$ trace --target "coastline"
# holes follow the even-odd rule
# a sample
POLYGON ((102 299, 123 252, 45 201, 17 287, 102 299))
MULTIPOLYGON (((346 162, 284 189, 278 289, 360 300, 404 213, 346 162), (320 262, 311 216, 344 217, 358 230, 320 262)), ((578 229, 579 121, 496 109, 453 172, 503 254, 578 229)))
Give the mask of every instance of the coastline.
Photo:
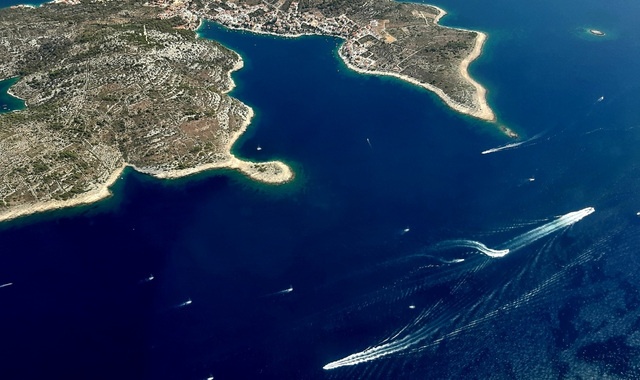
MULTIPOLYGON (((433 92, 444 101, 446 105, 458 112, 490 122, 495 122, 497 119, 493 111, 488 104, 486 97, 487 90, 470 76, 468 72, 468 68, 471 63, 481 55, 483 46, 487 38, 486 34, 479 31, 443 26, 438 23, 447 13, 444 9, 430 4, 423 5, 437 9, 438 13, 433 23, 440 27, 461 30, 469 32, 473 32, 477 34, 474 47, 471 53, 463 59, 459 67, 460 74, 464 80, 470 83, 476 89, 475 102, 478 108, 472 108, 455 101, 441 89, 428 83, 423 83, 409 76, 398 73, 376 70, 367 70, 357 67, 350 63, 342 53, 339 47, 338 54, 347 67, 352 70, 362 74, 385 76, 392 76, 433 92)), ((344 44, 345 39, 339 36, 328 34, 318 33, 280 34, 267 31, 244 28, 232 27, 221 24, 214 20, 209 20, 228 29, 248 32, 256 34, 269 35, 282 38, 296 38, 304 36, 328 36, 342 39, 344 44)), ((507 128, 499 128, 506 134, 511 137, 516 134, 507 128)))
MULTIPOLYGON (((23 103, 23 107, 10 110, 5 110, 2 112, 0 112, 0 116, 2 114, 8 114, 16 112, 22 111, 28 108, 28 106, 26 100, 14 94, 11 90, 12 86, 18 83, 21 78, 17 78, 19 79, 14 83, 6 90, 6 94, 16 99, 17 99, 23 103)), ((4 81, 9 80, 14 78, 7 78, 9 79, 4 79, 0 80, 0 81, 4 81)), ((18 77, 13 77, 16 78, 18 77)))
POLYGON ((602 37, 606 36, 606 33, 600 30, 596 29, 589 28, 588 31, 591 35, 598 37, 602 37))
MULTIPOLYGON (((462 28, 456 28, 439 25, 443 27, 477 33, 475 45, 471 53, 462 60, 460 67, 460 72, 464 79, 471 83, 476 88, 477 94, 476 100, 479 106, 479 112, 485 117, 477 116, 480 118, 489 121, 496 122, 496 116, 487 103, 486 96, 487 90, 480 83, 476 81, 469 75, 468 70, 469 65, 481 55, 485 43, 488 36, 485 32, 471 30, 462 28)), ((434 21, 436 24, 448 13, 443 9, 434 5, 428 5, 438 10, 439 14, 434 21)))
MULTIPOLYGON (((22 78, 20 78, 8 88, 6 92, 9 95, 23 102, 25 106, 25 108, 21 109, 22 110, 28 108, 27 103, 25 99, 13 93, 11 89, 14 85, 18 83, 22 78)), ((10 112, 18 111, 20 110, 15 110, 13 111, 10 112)))
POLYGON ((109 189, 117 180, 127 165, 125 163, 111 173, 111 174, 103 185, 96 189, 65 201, 53 200, 11 207, 5 212, 0 213, 0 222, 11 220, 20 217, 43 212, 82 205, 90 204, 109 197, 112 193, 109 189))
MULTIPOLYGON (((272 184, 281 184, 291 181, 294 177, 293 171, 284 163, 279 161, 254 162, 241 160, 232 153, 232 147, 247 129, 254 115, 253 108, 241 103, 247 109, 247 113, 238 130, 228 137, 224 147, 227 155, 225 160, 180 170, 159 170, 140 168, 130 164, 124 163, 112 172, 104 183, 96 189, 64 201, 53 200, 22 205, 8 208, 5 212, 0 212, 0 222, 32 214, 58 209, 93 203, 111 196, 110 188, 116 181, 124 169, 128 166, 139 172, 163 179, 179 178, 195 174, 203 171, 217 169, 231 169, 239 171, 251 179, 272 184)), ((487 37, 483 32, 471 31, 476 33, 475 45, 471 53, 462 60, 459 68, 462 78, 472 84, 476 90, 475 102, 477 107, 473 108, 454 101, 441 89, 427 83, 423 83, 411 77, 398 73, 374 70, 366 70, 355 66, 348 61, 339 48, 338 54, 347 67, 356 72, 363 74, 386 76, 392 76, 433 92, 438 96, 451 108, 458 112, 488 121, 494 122, 496 118, 486 100, 486 89, 470 77, 467 66, 482 54, 482 48, 487 37)), ((253 29, 226 27, 230 29, 241 30, 257 34, 271 35, 281 38, 296 38, 304 36, 325 36, 338 37, 328 34, 316 33, 282 34, 253 29)), ((238 58, 233 67, 227 71, 228 80, 228 88, 222 93, 227 94, 236 87, 231 74, 245 66, 241 56, 234 52, 238 58)), ((434 20, 435 24, 448 13, 442 9, 432 5, 428 5, 439 12, 434 20)), ((197 38, 201 38, 198 31, 205 23, 202 16, 196 32, 197 38)), ((13 93, 8 89, 8 94, 23 101, 26 108, 26 101, 13 93)), ((509 136, 510 129, 502 130, 509 136)))
MULTIPOLYGON (((313 33, 300 33, 296 34, 284 33, 280 34, 268 31, 249 29, 248 28, 236 27, 227 26, 218 22, 218 21, 208 18, 204 16, 200 16, 202 21, 203 20, 214 23, 223 27, 230 30, 239 31, 262 35, 268 35, 280 38, 297 38, 307 36, 328 36, 338 38, 342 38, 335 36, 329 34, 313 33)), ((197 29, 195 30, 199 37, 198 31, 205 24, 201 21, 197 29)))
MULTIPOLYGON (((173 179, 187 176, 213 169, 231 169, 239 171, 251 179, 270 184, 282 184, 293 180, 294 174, 290 167, 280 161, 253 162, 240 160, 232 152, 232 147, 247 129, 254 115, 252 108, 243 103, 242 104, 247 110, 247 114, 237 131, 228 137, 224 147, 228 156, 226 160, 202 165, 187 169, 162 171, 158 170, 139 168, 134 165, 125 163, 112 172, 104 183, 98 188, 70 199, 62 201, 54 200, 39 202, 12 207, 11 205, 5 212, 0 211, 0 223, 32 214, 90 204, 107 198, 112 195, 110 188, 118 179, 126 167, 130 167, 139 172, 161 179, 173 179)), ((227 73, 229 79, 228 88, 222 93, 227 94, 235 88, 235 83, 232 78, 232 73, 242 68, 244 64, 240 55, 236 53, 238 60, 227 73)))
POLYGON ((489 121, 495 121, 496 117, 493 111, 489 106, 486 99, 486 94, 487 90, 470 76, 468 70, 469 65, 481 55, 484 44, 487 38, 486 34, 478 31, 477 34, 475 46, 470 55, 464 58, 460 66, 460 73, 464 79, 473 85, 476 89, 477 93, 476 98, 479 108, 477 117, 489 121))
POLYGON ((439 20, 447 14, 447 13, 444 9, 434 5, 430 4, 427 5, 434 8, 439 12, 434 21, 435 24, 438 24, 439 20))
POLYGON ((179 178, 195 174, 203 171, 215 169, 232 169, 237 170, 250 178, 264 183, 275 184, 282 184, 291 181, 294 177, 293 171, 284 163, 279 161, 254 162, 241 160, 231 153, 232 147, 241 135, 245 132, 251 121, 254 115, 253 109, 245 105, 248 111, 248 114, 241 126, 231 137, 224 146, 228 152, 229 158, 224 161, 206 164, 187 169, 163 171, 150 170, 129 165, 137 171, 146 174, 162 179, 171 179, 179 178))
MULTIPOLYGON (((485 98, 486 90, 469 76, 466 70, 470 62, 474 60, 480 54, 484 38, 481 38, 481 42, 477 37, 475 49, 472 53, 479 52, 471 59, 471 55, 463 60, 463 65, 460 66, 461 73, 465 79, 470 81, 478 90, 476 100, 479 105, 479 109, 474 109, 461 104, 450 98, 444 91, 437 87, 427 83, 423 83, 409 76, 397 73, 374 70, 365 70, 351 64, 338 48, 338 54, 348 68, 362 74, 397 77, 397 78, 426 89, 434 93, 444 101, 446 105, 460 113, 472 116, 490 122, 496 122, 496 117, 492 110, 489 108, 485 98), (464 64, 465 59, 469 61, 464 64)), ((477 36, 481 36, 480 31, 477 36)))

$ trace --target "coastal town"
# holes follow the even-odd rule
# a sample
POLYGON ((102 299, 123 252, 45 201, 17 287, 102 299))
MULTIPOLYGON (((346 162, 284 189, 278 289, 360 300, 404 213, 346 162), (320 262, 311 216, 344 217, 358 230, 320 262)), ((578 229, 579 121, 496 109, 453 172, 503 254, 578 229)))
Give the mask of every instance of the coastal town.
POLYGON ((384 23, 373 20, 363 26, 343 14, 336 17, 326 17, 319 11, 300 12, 298 2, 285 2, 274 5, 263 3, 254 5, 219 2, 214 2, 205 12, 204 17, 210 16, 212 20, 230 28, 245 30, 258 33, 265 33, 288 37, 295 37, 305 35, 327 35, 344 39, 345 43, 341 49, 341 52, 348 62, 364 69, 371 69, 376 67, 376 61, 368 56, 371 55, 367 48, 374 40, 385 42, 392 42, 396 40, 385 31, 384 23))
MULTIPOLYGON (((207 2, 199 0, 150 0, 147 5, 162 8, 161 17, 168 19, 179 17, 184 21, 184 28, 196 30, 201 20, 207 19, 229 28, 285 37, 295 37, 303 35, 321 35, 335 37, 344 40, 338 52, 347 65, 354 70, 364 73, 395 76, 434 92, 447 104, 459 112, 488 121, 494 121, 495 117, 485 98, 485 89, 468 75, 467 67, 480 53, 486 36, 479 32, 439 26, 438 21, 446 12, 433 6, 384 0, 373 1, 357 0, 352 1, 334 0, 327 1, 313 0, 292 1, 288 0, 270 1, 246 0, 214 0, 207 2)), ((518 137, 514 132, 502 126, 503 132, 511 137, 518 137)))
POLYGON ((342 54, 352 63, 361 68, 370 69, 375 67, 376 61, 368 57, 367 40, 371 39, 388 42, 396 40, 384 31, 384 22, 372 21, 363 26, 343 14, 336 17, 325 17, 320 11, 300 11, 298 2, 289 1, 272 4, 265 2, 254 4, 216 1, 206 4, 204 8, 197 8, 192 1, 169 1, 157 0, 148 4, 166 9, 160 16, 166 18, 180 17, 184 20, 186 28, 194 28, 201 18, 207 18, 229 28, 285 37, 296 37, 304 35, 326 35, 345 39, 346 43, 341 50, 342 54))
MULTIPOLYGON (((438 21, 447 13, 434 6, 385 0, 370 1, 362 0, 345 1, 341 0, 302 0, 298 1, 286 0, 269 1, 265 0, 147 0, 143 6, 160 8, 158 18, 168 20, 182 20, 175 28, 196 31, 204 20, 210 20, 229 28, 285 37, 296 37, 304 35, 322 35, 340 38, 345 40, 339 49, 339 55, 351 69, 364 73, 395 76, 436 93, 445 103, 459 112, 488 121, 495 121, 495 115, 486 101, 486 90, 469 76, 467 70, 469 64, 479 56, 486 37, 483 33, 467 30, 439 26, 438 21)), ((81 0, 54 0, 55 4, 78 5, 81 0)), ((510 137, 517 138, 517 134, 504 126, 499 128, 510 137)), ((94 0, 90 3, 104 3, 110 0, 94 0)))

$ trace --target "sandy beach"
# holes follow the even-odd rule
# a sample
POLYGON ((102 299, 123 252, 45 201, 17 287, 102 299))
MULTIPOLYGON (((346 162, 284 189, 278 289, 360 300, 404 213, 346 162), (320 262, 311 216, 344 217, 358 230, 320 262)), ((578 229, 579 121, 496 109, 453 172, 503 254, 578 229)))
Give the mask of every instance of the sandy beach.
POLYGON ((492 121, 496 119, 495 115, 487 103, 486 98, 486 89, 471 77, 468 72, 468 68, 470 63, 479 57, 482 52, 482 48, 487 38, 486 34, 481 32, 477 32, 476 42, 473 50, 462 62, 460 66, 460 74, 470 83, 475 87, 477 92, 475 100, 479 107, 477 111, 472 115, 485 120, 492 121))
POLYGON ((495 115, 488 105, 485 98, 486 90, 469 76, 467 70, 469 63, 479 56, 482 50, 482 45, 487 36, 479 32, 474 49, 468 57, 464 59, 460 67, 460 74, 475 87, 477 91, 475 101, 478 108, 471 108, 453 100, 442 89, 427 83, 423 83, 409 76, 392 72, 388 72, 375 70, 365 70, 355 66, 350 63, 340 50, 338 52, 339 55, 346 65, 346 66, 355 71, 364 74, 387 76, 395 77, 424 88, 435 93, 450 107, 458 112, 489 121, 495 121, 495 115))
MULTIPOLYGON (((460 68, 460 72, 463 78, 473 85, 476 89, 476 102, 478 106, 477 113, 471 115, 488 121, 495 121, 496 119, 495 115, 489 106, 486 100, 486 89, 472 78, 470 76, 468 72, 468 68, 470 64, 481 55, 484 44, 487 38, 486 33, 460 28, 451 28, 454 29, 477 33, 474 49, 472 51, 461 63, 460 68)), ((447 13, 445 10, 434 5, 428 5, 438 10, 439 14, 434 21, 437 24, 447 13)))

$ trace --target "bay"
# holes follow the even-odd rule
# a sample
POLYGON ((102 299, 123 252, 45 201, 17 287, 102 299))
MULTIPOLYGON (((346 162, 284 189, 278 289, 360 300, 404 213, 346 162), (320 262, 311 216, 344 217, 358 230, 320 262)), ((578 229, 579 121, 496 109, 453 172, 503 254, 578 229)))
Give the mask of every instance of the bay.
POLYGON ((622 1, 606 6, 595 1, 526 3, 439 2, 449 13, 443 24, 486 31, 490 36, 482 57, 471 66, 471 74, 489 89, 489 101, 501 122, 518 131, 527 142, 513 149, 484 155, 480 152, 510 143, 494 126, 452 112, 430 93, 392 78, 359 75, 348 70, 335 54, 339 40, 321 37, 286 39, 230 31, 210 23, 201 28, 201 37, 214 39, 243 55, 245 67, 232 75, 237 85, 231 95, 253 107, 257 118, 234 148, 236 155, 252 160, 283 159, 297 171, 294 183, 274 187, 257 184, 233 172, 213 172, 174 181, 159 181, 128 170, 113 188, 114 197, 94 205, 36 215, 0 225, 0 284, 13 283, 0 289, 3 378, 37 378, 44 373, 63 378, 164 378, 168 379, 241 378, 395 378, 526 377, 586 377, 599 372, 626 378, 638 375, 637 260, 639 193, 638 152, 640 113, 635 103, 640 94, 638 28, 633 18, 639 6, 622 1), (491 259, 472 249, 441 249, 443 242, 461 238, 497 247, 573 211, 595 206, 596 212, 571 226, 542 237, 500 259, 491 259), (414 343, 410 348, 352 366, 323 371, 322 366, 387 341, 397 334, 414 343), (609 33, 609 39, 593 38, 584 30, 593 27, 609 33))

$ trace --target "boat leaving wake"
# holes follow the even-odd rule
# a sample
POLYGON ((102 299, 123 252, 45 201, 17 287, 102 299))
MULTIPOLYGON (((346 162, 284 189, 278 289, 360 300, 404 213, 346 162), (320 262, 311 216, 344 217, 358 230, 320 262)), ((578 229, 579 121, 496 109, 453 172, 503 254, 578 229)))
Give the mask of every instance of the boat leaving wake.
POLYGON ((489 257, 495 258, 499 258, 507 255, 510 251, 508 248, 504 249, 492 249, 480 242, 471 240, 461 240, 452 240, 441 243, 438 246, 439 249, 456 248, 471 248, 476 250, 489 257))
POLYGON ((512 143, 498 147, 489 149, 481 152, 482 155, 498 152, 504 150, 512 149, 517 147, 525 143, 525 141, 522 142, 512 143))
MULTIPOLYGON (((595 211, 594 207, 588 207, 581 210, 565 214, 552 221, 516 237, 502 244, 496 249, 492 249, 480 242, 469 240, 453 240, 444 242, 437 245, 436 249, 448 249, 457 247, 474 249, 487 256, 494 258, 498 258, 523 248, 538 240, 559 230, 574 224, 595 211)), ((322 369, 327 370, 356 365, 372 361, 414 348, 437 333, 437 327, 425 325, 412 332, 406 332, 404 336, 396 335, 362 351, 349 355, 341 359, 326 364, 322 369)), ((409 326, 418 326, 429 314, 425 313, 420 315, 415 321, 400 331, 407 331, 409 326)), ((489 313, 486 319, 498 312, 489 313)), ((469 327, 475 326, 478 322, 472 322, 469 327)))
POLYGON ((504 257, 509 253, 520 249, 561 229, 572 225, 595 211, 594 207, 588 207, 578 211, 568 213, 552 221, 534 229, 516 237, 502 244, 495 249, 490 248, 478 241, 460 239, 458 240, 451 240, 440 243, 436 245, 435 249, 468 248, 472 248, 489 257, 496 258, 504 257))
POLYGON ((192 300, 189 298, 188 300, 179 304, 173 307, 176 308, 182 308, 188 306, 192 304, 192 300))
POLYGON ((538 134, 527 140, 522 141, 508 144, 494 148, 489 149, 481 152, 483 155, 497 152, 516 148, 522 145, 533 141, 539 138, 542 134, 538 134))
POLYGON ((269 297, 274 296, 287 294, 293 292, 294 289, 291 285, 289 288, 275 292, 267 294, 266 297, 269 297))
POLYGON ((155 278, 153 274, 150 274, 150 275, 143 279, 138 282, 141 283, 148 283, 154 280, 154 278, 155 278))
POLYGON ((588 207, 578 211, 568 213, 550 222, 514 238, 503 244, 512 251, 518 250, 536 241, 561 229, 572 225, 596 211, 594 207, 588 207))

